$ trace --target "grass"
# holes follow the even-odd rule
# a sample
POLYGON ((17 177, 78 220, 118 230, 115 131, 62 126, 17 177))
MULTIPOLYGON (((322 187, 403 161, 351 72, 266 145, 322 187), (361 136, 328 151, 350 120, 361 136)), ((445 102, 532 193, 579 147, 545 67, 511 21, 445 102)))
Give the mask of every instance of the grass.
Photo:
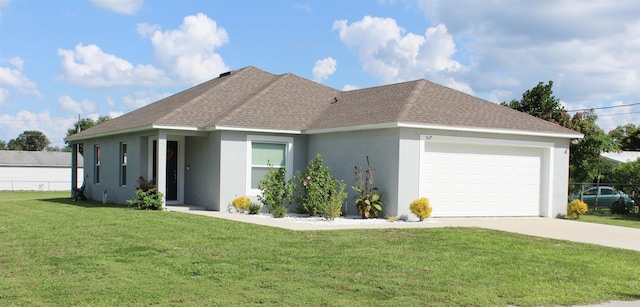
POLYGON ((18 192, 0 192, 0 306, 62 306, 181 305, 190 306, 213 305, 363 306, 504 306, 510 304, 526 306, 583 304, 611 300, 640 300, 640 253, 630 251, 472 228, 354 230, 298 232, 180 213, 132 210, 125 207, 107 206, 93 202, 70 202, 66 193, 18 192))
POLYGON ((636 228, 640 228, 640 214, 619 215, 621 214, 611 214, 611 211, 608 209, 600 209, 596 211, 591 210, 585 215, 580 216, 579 221, 603 224, 626 227, 636 228))

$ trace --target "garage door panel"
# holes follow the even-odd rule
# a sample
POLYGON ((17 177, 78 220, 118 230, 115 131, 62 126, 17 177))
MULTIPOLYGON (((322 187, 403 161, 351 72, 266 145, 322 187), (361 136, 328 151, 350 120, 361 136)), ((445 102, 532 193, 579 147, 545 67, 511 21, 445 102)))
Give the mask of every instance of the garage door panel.
POLYGON ((512 147, 445 143, 428 143, 424 150, 421 168, 421 183, 424 196, 428 197, 433 207, 433 216, 539 216, 540 168, 542 149, 512 147))

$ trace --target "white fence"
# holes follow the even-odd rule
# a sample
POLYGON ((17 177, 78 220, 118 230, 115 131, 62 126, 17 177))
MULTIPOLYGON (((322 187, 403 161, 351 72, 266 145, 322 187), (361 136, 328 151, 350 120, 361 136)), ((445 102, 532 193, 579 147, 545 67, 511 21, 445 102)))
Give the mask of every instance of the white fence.
POLYGON ((0 191, 71 191, 71 181, 0 181, 0 191))

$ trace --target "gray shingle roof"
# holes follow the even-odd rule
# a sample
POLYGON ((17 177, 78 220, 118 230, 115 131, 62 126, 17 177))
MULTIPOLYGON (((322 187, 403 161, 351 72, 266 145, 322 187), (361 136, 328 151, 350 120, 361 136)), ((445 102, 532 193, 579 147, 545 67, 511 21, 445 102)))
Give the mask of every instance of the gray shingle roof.
MULTIPOLYGON (((23 167, 27 166, 42 167, 71 167, 71 152, 53 152, 31 151, 0 150, 0 166, 19 166, 23 167)), ((78 165, 83 165, 82 156, 78 154, 78 165)))
POLYGON ((76 134, 67 140, 75 140, 139 129, 151 129, 155 126, 179 127, 204 130, 225 127, 249 129, 288 130, 299 131, 344 128, 378 124, 402 123, 406 124, 511 130, 580 136, 579 133, 534 117, 425 80, 420 80, 345 92, 336 90, 289 73, 278 76, 250 66, 232 72, 228 75, 216 78, 76 134))

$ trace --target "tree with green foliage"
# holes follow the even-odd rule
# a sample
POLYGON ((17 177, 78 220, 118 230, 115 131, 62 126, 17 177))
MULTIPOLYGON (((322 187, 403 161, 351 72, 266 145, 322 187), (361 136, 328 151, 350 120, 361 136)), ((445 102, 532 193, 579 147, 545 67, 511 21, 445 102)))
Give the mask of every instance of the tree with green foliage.
POLYGON ((8 150, 36 151, 42 151, 51 143, 42 131, 26 130, 15 139, 10 140, 7 145, 8 150))
POLYGON ((560 100, 554 97, 552 89, 553 83, 554 82, 550 81, 546 84, 540 82, 533 88, 524 92, 520 101, 514 99, 510 103, 502 102, 501 105, 505 106, 560 125, 565 126, 569 118, 569 116, 564 107, 560 104, 560 100))
POLYGON ((608 134, 616 144, 620 150, 629 151, 636 151, 640 150, 640 126, 637 126, 632 123, 629 123, 623 126, 619 126, 609 132, 608 134))
MULTIPOLYGON (((88 118, 81 119, 74 123, 74 127, 67 129, 67 134, 65 138, 69 137, 77 133, 88 129, 103 122, 105 122, 111 119, 110 116, 101 116, 96 120, 88 118)), ((79 143, 79 153, 83 156, 83 145, 79 143)), ((64 151, 71 151, 70 143, 65 142, 67 145, 64 151)))
POLYGON ((501 104, 536 117, 552 122, 584 134, 584 138, 570 145, 570 182, 591 182, 593 178, 601 178, 608 167, 605 159, 599 155, 603 152, 617 151, 617 147, 610 137, 596 124, 597 116, 593 110, 576 113, 572 118, 554 95, 552 89, 553 81, 546 83, 540 82, 532 89, 523 93, 521 101, 513 100, 509 103, 503 102, 501 104))
POLYGON ((1 140, 0 141, 0 150, 6 150, 7 148, 7 143, 5 141, 1 140))
POLYGON ((608 135, 596 124, 597 116, 593 110, 589 111, 576 113, 567 124, 567 128, 584 134, 584 138, 580 139, 575 143, 570 145, 570 177, 573 182, 591 182, 594 178, 599 181, 605 175, 607 171, 614 168, 610 161, 600 155, 603 152, 612 152, 617 150, 616 146, 609 135, 608 135))

